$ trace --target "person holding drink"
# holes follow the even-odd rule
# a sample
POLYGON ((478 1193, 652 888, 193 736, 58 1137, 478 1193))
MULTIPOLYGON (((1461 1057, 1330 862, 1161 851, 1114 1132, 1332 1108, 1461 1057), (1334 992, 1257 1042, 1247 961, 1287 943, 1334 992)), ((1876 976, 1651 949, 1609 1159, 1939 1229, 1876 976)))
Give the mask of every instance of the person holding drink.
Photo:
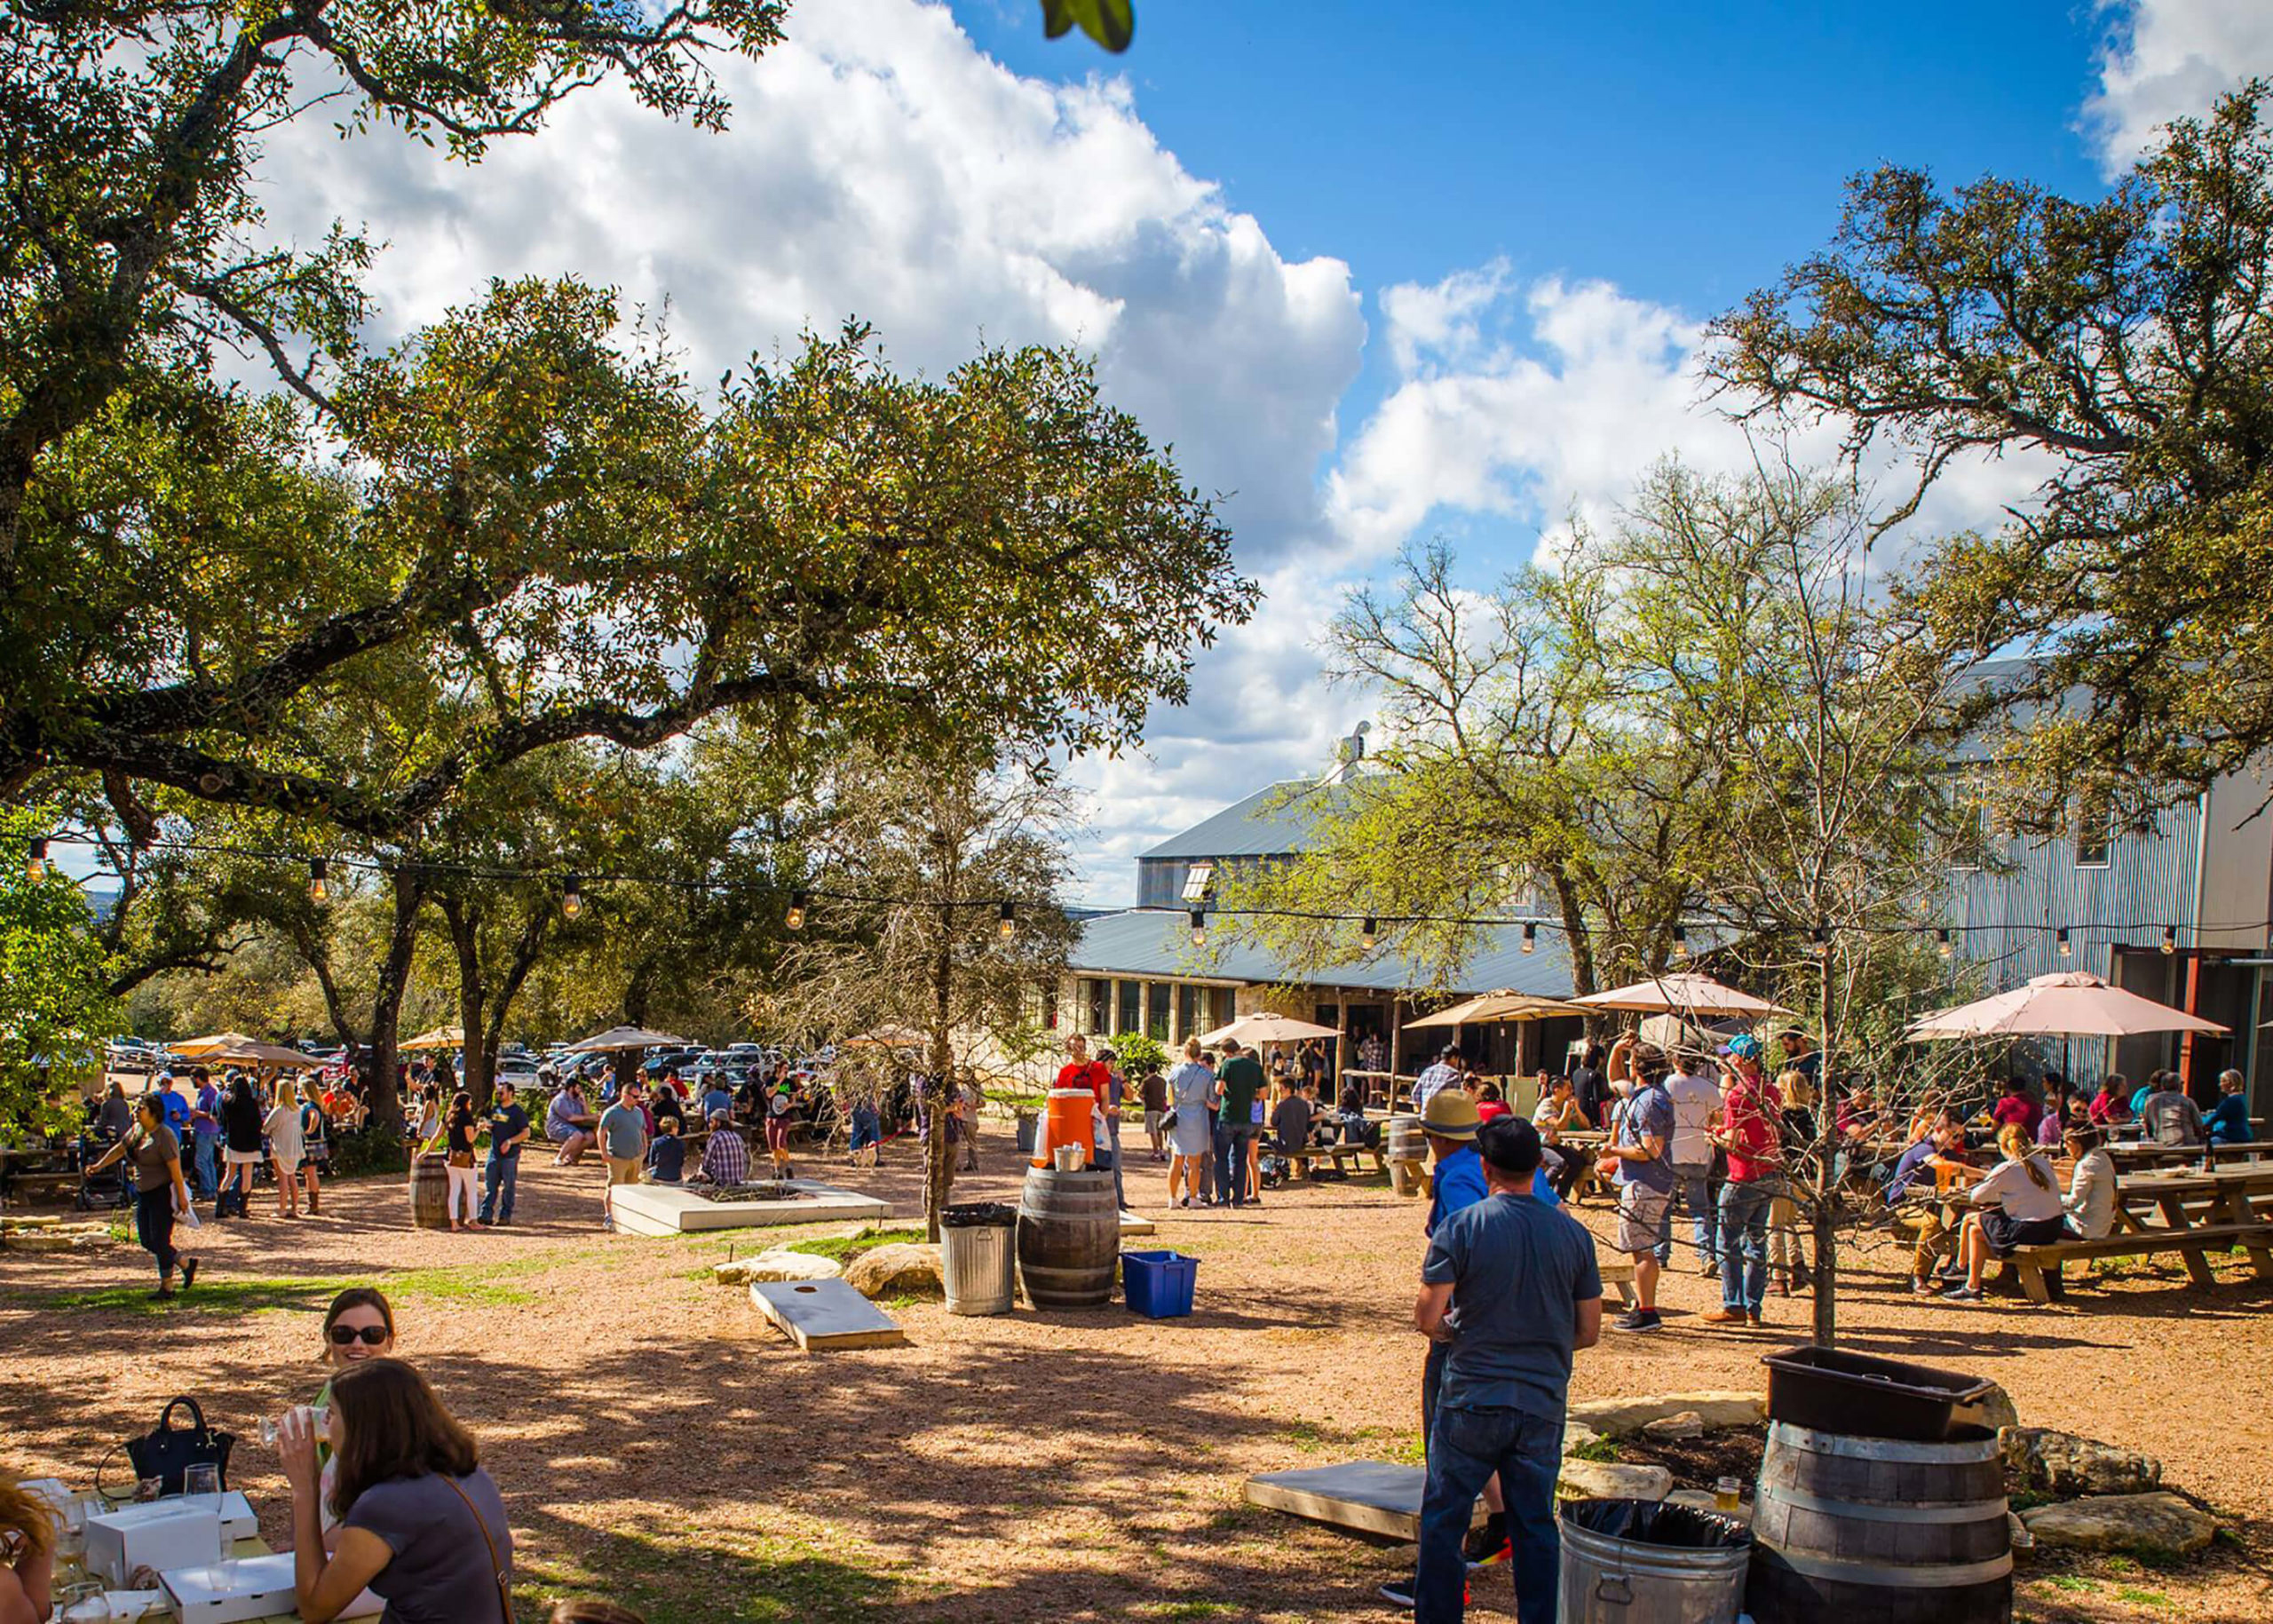
POLYGON ((0 1483, 0 1624, 45 1624, 51 1610, 56 1539, 55 1522, 47 1500, 15 1483, 0 1483))

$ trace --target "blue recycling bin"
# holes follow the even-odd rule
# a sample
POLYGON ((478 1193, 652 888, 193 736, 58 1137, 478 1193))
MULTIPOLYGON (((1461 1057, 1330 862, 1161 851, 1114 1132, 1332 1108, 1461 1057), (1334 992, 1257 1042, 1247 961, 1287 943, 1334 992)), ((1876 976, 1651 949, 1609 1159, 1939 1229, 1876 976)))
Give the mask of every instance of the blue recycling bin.
POLYGON ((1125 1302, 1132 1311, 1154 1319, 1188 1316, 1193 1311, 1198 1259, 1170 1250, 1125 1251, 1121 1255, 1125 1302))

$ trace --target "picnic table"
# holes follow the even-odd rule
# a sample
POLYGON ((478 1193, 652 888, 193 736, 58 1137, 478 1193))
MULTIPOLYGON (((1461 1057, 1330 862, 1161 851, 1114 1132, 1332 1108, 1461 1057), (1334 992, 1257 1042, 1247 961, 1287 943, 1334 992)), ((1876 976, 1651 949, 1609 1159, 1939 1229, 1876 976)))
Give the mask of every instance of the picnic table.
POLYGON ((2204 1171, 2182 1168, 2138 1172, 2118 1177, 2115 1227, 2106 1238, 2017 1248, 2011 1256, 2030 1300, 2045 1303, 2051 1300, 2044 1272, 2048 1268, 2056 1275, 2068 1260, 2178 1252, 2194 1285, 2214 1285, 2206 1253, 2244 1248, 2256 1279, 2273 1279, 2273 1219, 2260 1204, 2261 1198, 2273 1197, 2273 1161, 2253 1161, 2204 1171))
POLYGON ((2111 1145, 2108 1151, 2120 1173, 2161 1166, 2177 1165, 2206 1160, 2214 1166, 2273 1157, 2273 1141, 2255 1140, 2222 1145, 2170 1145, 2150 1142, 2111 1145))

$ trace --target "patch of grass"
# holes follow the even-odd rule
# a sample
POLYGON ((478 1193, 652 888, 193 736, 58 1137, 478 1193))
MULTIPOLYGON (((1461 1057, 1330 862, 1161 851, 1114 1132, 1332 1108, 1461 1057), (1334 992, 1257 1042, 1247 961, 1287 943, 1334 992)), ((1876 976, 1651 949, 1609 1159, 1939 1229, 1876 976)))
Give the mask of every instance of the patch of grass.
POLYGON ((2111 1556, 2106 1559, 2104 1565, 2108 1572, 2119 1574, 2135 1573, 2139 1571, 2138 1564, 2131 1558, 2124 1556, 2111 1556))
POLYGON ((1232 1615, 1239 1610, 1232 1604, 1194 1597, 1186 1597, 1158 1602, 1138 1604, 1130 1610, 1135 1616, 1168 1620, 1195 1620, 1232 1615))
POLYGON ((762 1535, 732 1532, 673 1534, 667 1541, 619 1531, 609 1532, 573 1558, 516 1560, 516 1614, 524 1619, 545 1619, 552 1600, 565 1594, 601 1594, 634 1608, 651 1624, 857 1624, 877 1616, 899 1599, 899 1581, 838 1530, 814 1523, 792 1533, 762 1535))
POLYGON ((1326 1446, 1326 1440, 1316 1424, 1306 1421, 1297 1421, 1289 1428, 1288 1436, 1296 1447, 1306 1453, 1315 1453, 1326 1446))
POLYGON ((2167 1610, 2174 1604, 2165 1593, 2128 1587, 2119 1587, 2116 1592, 2118 1599, 2131 1604, 2167 1610))
POLYGON ((1571 1452, 1570 1458, 1604 1463, 1613 1463, 1619 1461, 1620 1457, 1615 1441, 1608 1438, 1599 1437, 1571 1452))
POLYGON ((107 1237, 115 1243, 123 1245, 134 1243, 137 1239, 131 1221, 121 1219, 109 1222, 107 1230, 107 1237))
POLYGON ((791 1243, 786 1249, 844 1263, 885 1244, 899 1243, 921 1244, 924 1240, 924 1232, 919 1228, 866 1229, 852 1234, 828 1237, 791 1243))
POLYGON ((2071 1593, 2088 1594, 2096 1592, 2098 1586, 2094 1580, 2076 1575, 2063 1574, 2052 1577, 2043 1581, 2053 1588, 2071 1593))
POLYGON ((1386 1452, 1389 1459, 1395 1463, 1421 1466, 1425 1461, 1425 1440, 1417 1430, 1406 1441, 1392 1445, 1386 1452))
POLYGON ((417 1298, 492 1306, 513 1306, 534 1301, 532 1293, 504 1282, 551 1268, 556 1261, 546 1256, 479 1266, 432 1267, 384 1276, 378 1283, 392 1297, 417 1298))
POLYGON ((110 1311, 147 1316, 179 1311, 232 1318, 272 1309, 318 1311, 350 1282, 345 1279, 302 1278, 214 1279, 207 1276, 192 1291, 162 1300, 150 1296, 151 1286, 142 1283, 83 1292, 57 1294, 46 1299, 47 1307, 62 1310, 110 1311))

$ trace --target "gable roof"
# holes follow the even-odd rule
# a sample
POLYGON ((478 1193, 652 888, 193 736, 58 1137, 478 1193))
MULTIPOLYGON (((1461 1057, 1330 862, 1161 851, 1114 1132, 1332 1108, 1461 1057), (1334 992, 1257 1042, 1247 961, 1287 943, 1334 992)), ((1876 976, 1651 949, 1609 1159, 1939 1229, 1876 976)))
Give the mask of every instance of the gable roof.
POLYGON ((1140 854, 1137 860, 1213 859, 1284 855, 1302 851, 1307 844, 1311 820, 1318 812, 1337 803, 1342 792, 1340 785, 1314 780, 1295 780, 1271 784, 1140 854))
MULTIPOLYGON (((1192 978, 1263 985, 1295 984, 1403 994, 1425 982, 1425 973, 1416 965, 1386 950, 1298 978, 1269 952, 1251 943, 1213 941, 1204 947, 1192 947, 1185 912, 1177 910, 1110 913, 1082 921, 1081 937, 1069 955, 1068 969, 1076 975, 1111 975, 1136 978, 1192 978)), ((1501 989, 1548 997, 1569 997, 1574 984, 1560 931, 1542 928, 1530 955, 1521 951, 1521 925, 1510 924, 1493 928, 1451 986, 1435 991, 1471 994, 1501 989)))

